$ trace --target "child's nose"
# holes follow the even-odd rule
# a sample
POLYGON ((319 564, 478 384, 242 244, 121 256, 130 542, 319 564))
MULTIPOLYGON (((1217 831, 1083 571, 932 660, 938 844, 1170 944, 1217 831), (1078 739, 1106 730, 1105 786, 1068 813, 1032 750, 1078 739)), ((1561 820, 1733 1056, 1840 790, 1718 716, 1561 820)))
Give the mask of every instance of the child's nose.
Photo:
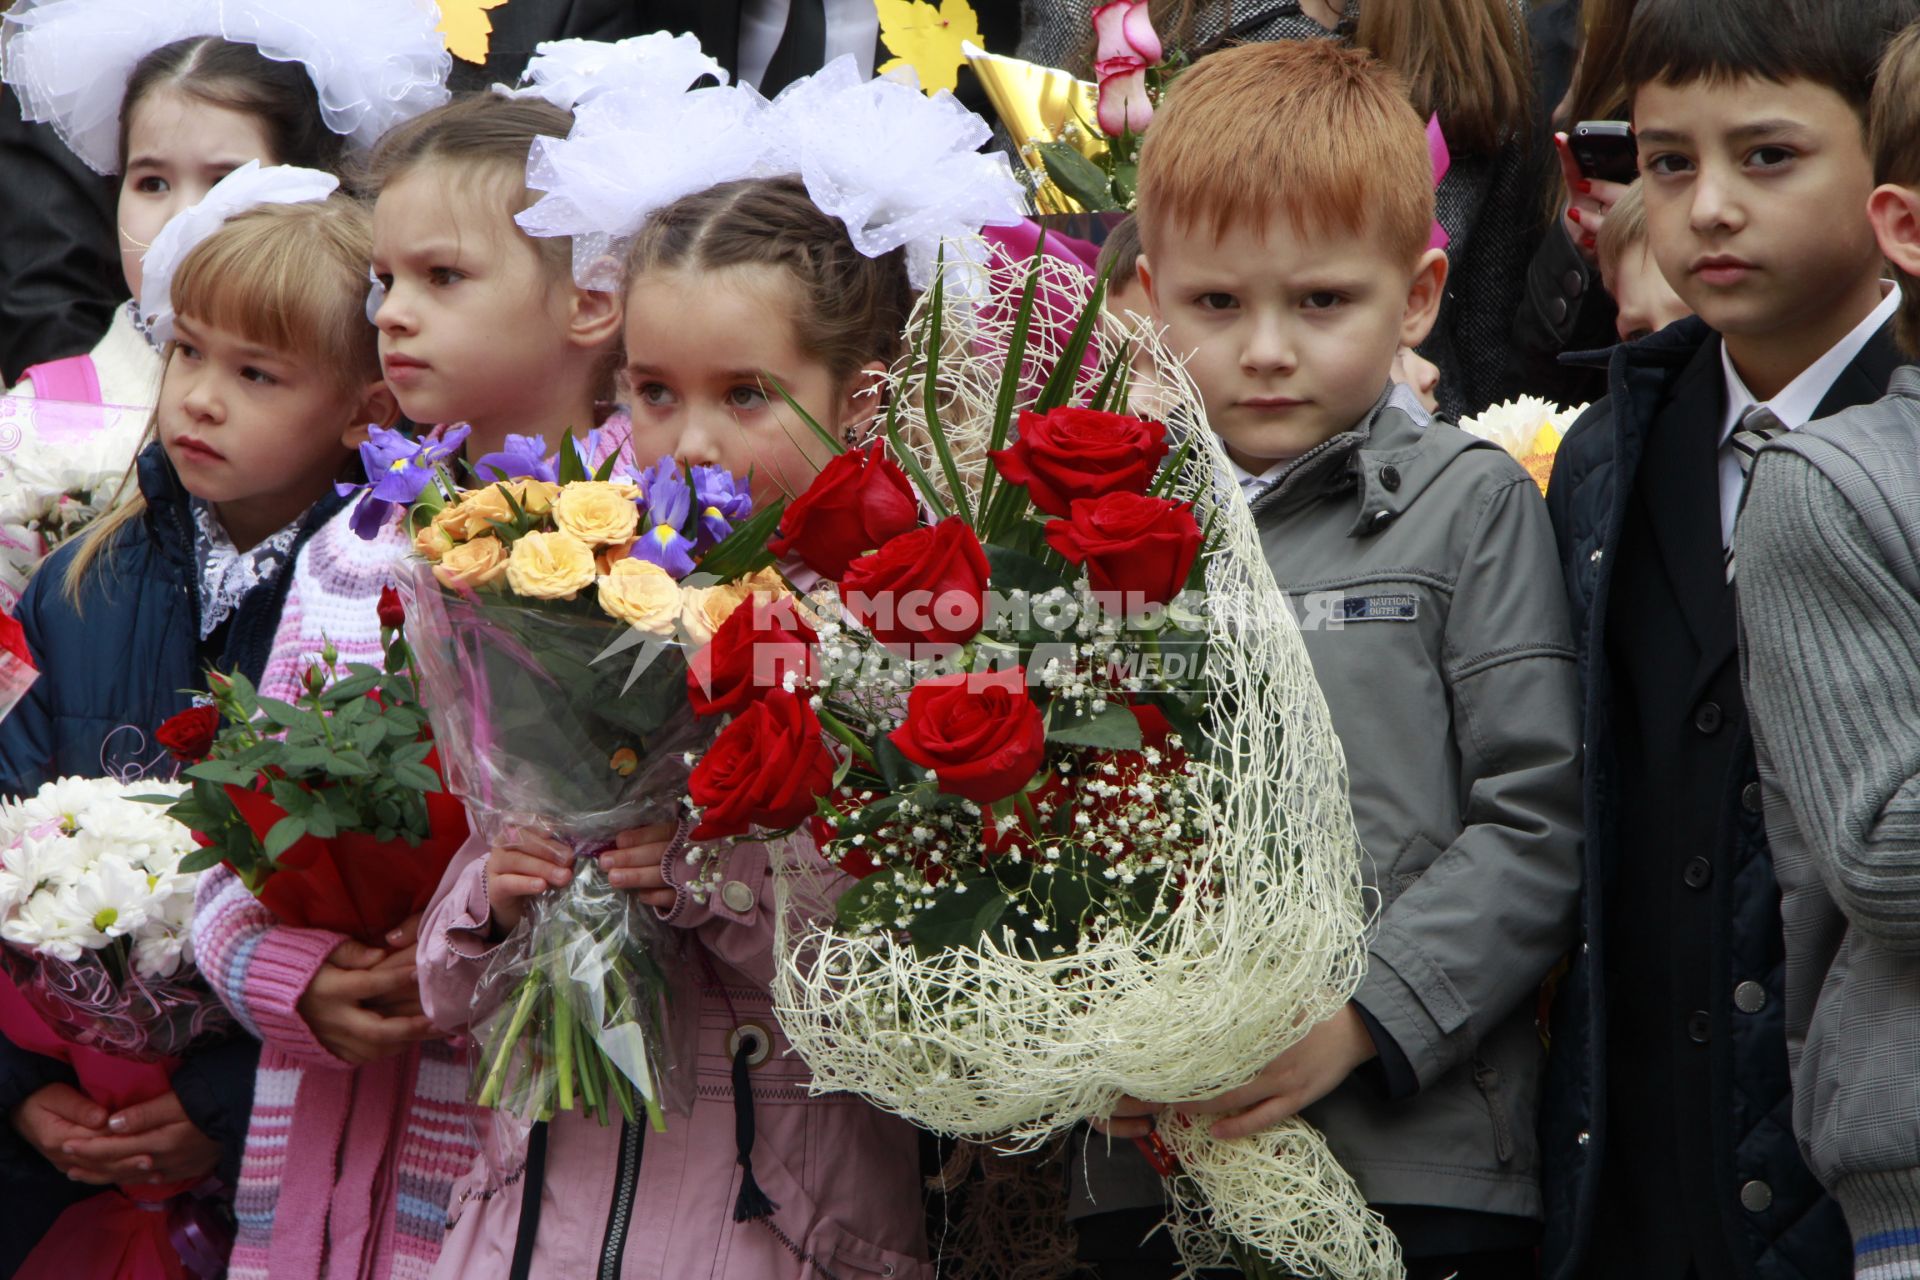
POLYGON ((1290 369, 1295 362, 1292 339, 1284 323, 1276 317, 1254 317, 1247 328, 1242 354, 1242 365, 1252 371, 1284 371, 1290 369))

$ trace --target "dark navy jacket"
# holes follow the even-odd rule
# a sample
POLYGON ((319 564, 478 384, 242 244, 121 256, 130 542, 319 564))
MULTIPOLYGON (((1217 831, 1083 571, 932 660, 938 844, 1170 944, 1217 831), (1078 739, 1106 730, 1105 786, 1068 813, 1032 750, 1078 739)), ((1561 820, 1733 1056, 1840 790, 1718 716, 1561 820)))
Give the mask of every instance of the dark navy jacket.
MULTIPOLYGON (((207 668, 241 672, 257 682, 264 670, 293 573, 290 567, 245 597, 234 615, 204 645, 198 638, 198 580, 190 500, 159 444, 151 445, 138 460, 138 480, 149 507, 143 518, 123 527, 89 572, 78 608, 63 595, 63 576, 75 548, 56 549, 31 580, 17 612, 41 675, 28 694, 0 724, 0 795, 30 794, 46 780, 64 775, 131 776, 129 770, 170 771, 152 737, 159 723, 190 705, 193 690, 205 687, 207 668)), ((223 1173, 234 1178, 250 1112, 258 1044, 244 1037, 191 1055, 174 1076, 176 1091, 194 1124, 224 1146, 223 1173)), ((68 1182, 21 1142, 9 1126, 0 1126, 0 1199, 14 1206, 0 1259, 0 1275, 8 1274, 65 1203, 93 1189, 68 1182)), ((73 1079, 63 1065, 0 1041, 0 1115, 7 1115, 27 1096, 48 1084, 73 1079)), ((295 552, 346 500, 330 495, 312 509, 295 552)))
MULTIPOLYGON (((1803 1165, 1794 1139, 1784 1037, 1779 897, 1759 811, 1757 779, 1732 646, 1731 599, 1723 581, 1695 577, 1697 602, 1669 558, 1680 609, 1697 635, 1725 626, 1725 646, 1693 655, 1670 617, 1661 632, 1629 612, 1655 593, 1617 582, 1624 540, 1635 563, 1644 560, 1648 526, 1690 527, 1718 553, 1719 509, 1712 460, 1725 401, 1717 335, 1692 317, 1610 353, 1608 397, 1581 416, 1559 449, 1548 497, 1569 595, 1585 707, 1587 828, 1580 942, 1557 992, 1540 1116, 1547 1217, 1542 1273, 1550 1280, 1571 1280, 1624 1223, 1606 1222, 1595 1239, 1605 1162, 1637 1159, 1609 1149, 1608 1017, 1630 998, 1656 1007, 1664 992, 1608 990, 1608 975, 1633 970, 1637 957, 1606 954, 1621 915, 1669 893, 1680 936, 1652 941, 1648 954, 1697 968, 1698 1006, 1674 1011, 1671 1054, 1709 1082, 1704 1115, 1681 1117, 1671 1141, 1712 1170, 1707 1185, 1688 1185, 1668 1211, 1639 1226, 1701 1256, 1702 1275, 1774 1280, 1823 1280, 1851 1275, 1851 1248, 1842 1217, 1803 1165), (1717 780, 1682 798, 1701 838, 1684 865, 1620 872, 1641 851, 1627 848, 1623 830, 1648 823, 1623 800, 1636 773, 1645 787, 1646 759, 1623 757, 1617 716, 1642 715, 1616 667, 1623 647, 1676 636, 1665 677, 1660 662, 1637 654, 1644 685, 1664 680, 1678 728, 1660 727, 1672 752, 1706 752, 1717 780), (1685 458, 1689 490, 1675 477, 1674 458, 1685 458)), ((1879 397, 1899 360, 1884 329, 1837 380, 1817 416, 1879 397)), ((1656 1178, 1671 1170, 1614 1168, 1610 1176, 1656 1178)), ((1658 1107, 1672 1099, 1634 1098, 1630 1106, 1658 1107)), ((1623 1053, 1654 1052, 1636 1039, 1623 1053)), ((1660 572, 1635 570, 1636 583, 1660 572)))

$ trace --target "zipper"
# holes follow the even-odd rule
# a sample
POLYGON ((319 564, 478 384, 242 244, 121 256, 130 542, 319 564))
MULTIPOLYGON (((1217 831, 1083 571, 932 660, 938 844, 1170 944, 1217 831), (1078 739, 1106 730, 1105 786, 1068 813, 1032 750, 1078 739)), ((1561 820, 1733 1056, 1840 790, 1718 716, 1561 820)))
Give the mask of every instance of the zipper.
POLYGON ((1496 1158, 1503 1164, 1511 1160, 1514 1153, 1513 1140, 1506 1110, 1498 1092, 1501 1076, 1499 1070, 1477 1057, 1473 1061, 1473 1079, 1487 1106, 1492 1125, 1496 1158))
POLYGON ((623 1120, 617 1176, 598 1272, 598 1280, 619 1280, 636 1193, 637 1175, 643 1148, 645 1127, 629 1120, 623 1120))

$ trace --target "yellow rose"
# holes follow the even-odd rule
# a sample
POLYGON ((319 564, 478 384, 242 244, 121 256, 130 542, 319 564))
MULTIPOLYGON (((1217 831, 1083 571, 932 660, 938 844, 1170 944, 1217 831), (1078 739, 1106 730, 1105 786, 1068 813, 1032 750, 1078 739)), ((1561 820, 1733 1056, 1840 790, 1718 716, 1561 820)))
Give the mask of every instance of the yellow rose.
POLYGON ((562 487, 552 482, 530 478, 523 478, 509 483, 522 507, 530 516, 542 516, 552 510, 562 487))
POLYGON ((596 566, 592 549, 586 544, 566 533, 531 532, 514 542, 508 561, 506 575, 509 587, 520 596, 539 599, 570 599, 595 580, 596 566))
POLYGON ((556 527, 590 545, 614 544, 631 540, 637 531, 639 512, 634 500, 621 494, 619 486, 605 482, 582 481, 563 486, 551 510, 556 527))
POLYGON ((445 528, 436 520, 420 528, 415 534, 414 545, 416 553, 426 560, 436 562, 457 544, 445 528))
POLYGON ((453 546, 440 556, 434 568, 435 577, 447 588, 477 590, 493 585, 508 571, 508 552, 498 538, 487 534, 453 546))
POLYGON ((466 505, 463 501, 444 508, 433 517, 432 526, 444 532, 451 542, 457 543, 465 540, 473 534, 469 515, 466 509, 466 505))
POLYGON ((752 588, 745 580, 735 583, 686 590, 681 620, 688 640, 694 644, 705 645, 736 608, 752 598, 752 588))
POLYGON ((631 539, 603 547, 596 554, 596 562, 599 575, 603 577, 610 573, 613 565, 629 556, 638 539, 631 539))
POLYGON ((664 637, 671 636, 681 612, 681 590, 670 574, 654 563, 629 558, 614 562, 607 573, 598 580, 598 600, 603 610, 612 617, 647 632, 664 637))

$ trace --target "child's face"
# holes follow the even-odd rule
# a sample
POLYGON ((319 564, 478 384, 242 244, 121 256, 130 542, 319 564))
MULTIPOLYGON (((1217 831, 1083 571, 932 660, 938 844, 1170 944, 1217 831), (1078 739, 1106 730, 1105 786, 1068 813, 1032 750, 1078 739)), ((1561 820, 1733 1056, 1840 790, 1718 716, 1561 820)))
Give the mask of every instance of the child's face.
POLYGON ((715 271, 661 270, 642 273, 629 289, 625 302, 625 350, 635 459, 643 464, 670 454, 689 464, 720 465, 741 476, 752 470, 755 506, 803 492, 831 455, 825 445, 781 398, 776 383, 836 438, 871 419, 874 399, 857 395, 860 386, 840 387, 828 369, 799 350, 793 325, 783 318, 802 304, 797 287, 776 267, 738 266, 715 271))
POLYGON ((1216 241, 1203 230, 1168 236, 1159 253, 1142 259, 1141 274, 1172 351, 1191 356, 1187 367, 1204 398, 1209 423, 1236 462, 1252 471, 1264 470, 1276 460, 1297 456, 1359 423, 1384 390, 1400 347, 1417 345, 1430 329, 1446 274, 1445 255, 1429 250, 1416 265, 1395 262, 1367 233, 1296 228, 1283 212, 1264 226, 1234 225, 1216 241))
POLYGON ((323 363, 256 346, 239 335, 181 314, 176 320, 177 340, 164 372, 157 412, 159 438, 187 491, 217 506, 238 541, 243 526, 258 525, 263 536, 284 525, 329 491, 347 458, 347 441, 365 421, 386 416, 373 402, 379 395, 377 382, 360 395, 346 393, 323 363))
POLYGON ((176 214, 199 202, 216 182, 248 162, 276 163, 264 125, 257 116, 222 107, 171 89, 156 89, 143 96, 129 117, 127 163, 120 183, 117 212, 122 272, 133 297, 140 293, 142 256, 163 227, 176 214))
POLYGON ((1692 313, 1685 302, 1673 289, 1654 258, 1649 245, 1643 242, 1625 247, 1607 275, 1605 285, 1617 304, 1616 332, 1622 341, 1633 341, 1657 331, 1692 313))
MULTIPOLYGON (((406 416, 424 424, 472 423, 476 439, 497 440, 509 431, 536 434, 546 429, 557 371, 569 366, 572 347, 567 340, 572 282, 554 279, 531 240, 513 224, 504 186, 428 162, 403 175, 380 192, 373 214, 373 274, 386 293, 374 316, 386 380, 406 416)), ((566 423, 568 429, 585 430, 593 423, 566 423)))
POLYGON ((1760 338, 1795 329, 1814 330, 1875 286, 1881 260, 1865 210, 1874 182, 1859 119, 1845 99, 1829 88, 1796 78, 1784 84, 1747 76, 1736 80, 1646 84, 1634 96, 1633 110, 1652 255, 1679 298, 1713 328, 1731 337, 1760 338))

